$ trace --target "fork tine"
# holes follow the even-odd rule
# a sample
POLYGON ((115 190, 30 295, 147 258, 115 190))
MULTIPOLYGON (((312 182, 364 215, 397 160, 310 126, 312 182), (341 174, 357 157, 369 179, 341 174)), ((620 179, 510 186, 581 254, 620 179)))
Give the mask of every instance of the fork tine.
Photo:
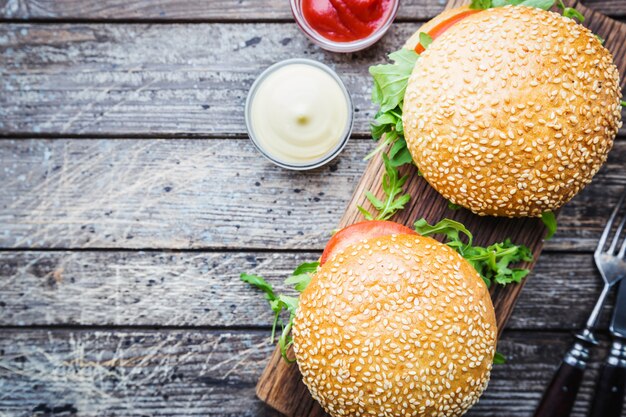
POLYGON ((622 194, 618 202, 607 223, 600 239, 596 250, 596 254, 600 254, 603 250, 607 240, 608 236, 611 231, 613 223, 626 197, 626 190, 622 194))
POLYGON ((613 238, 612 242, 608 251, 609 254, 614 254, 620 239, 620 236, 623 230, 626 223, 626 217, 625 215, 619 224, 614 237, 613 238))
POLYGON ((618 256, 619 258, 624 259, 626 254, 626 237, 623 242, 620 250, 618 256))

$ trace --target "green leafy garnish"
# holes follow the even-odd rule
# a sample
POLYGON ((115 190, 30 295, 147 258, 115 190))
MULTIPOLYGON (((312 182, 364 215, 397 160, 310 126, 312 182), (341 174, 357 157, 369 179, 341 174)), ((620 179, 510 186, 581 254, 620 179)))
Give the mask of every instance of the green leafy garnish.
POLYGON ((560 9, 563 16, 573 19, 578 20, 581 24, 585 20, 584 16, 577 10, 575 8, 567 7, 564 5, 563 0, 558 0, 556 4, 559 9, 560 9))
MULTIPOLYGON (((293 341, 290 333, 298 305, 298 297, 289 296, 276 294, 272 286, 260 276, 242 273, 240 279, 264 292, 271 309, 275 313, 270 340, 274 341, 277 327, 280 321, 282 330, 278 340, 278 344, 280 348, 281 354, 287 362, 294 362, 287 357, 287 352, 293 341), (280 315, 284 311, 289 312, 289 319, 286 325, 282 322, 280 315)), ((299 265, 289 277, 284 282, 289 285, 293 285, 296 291, 301 292, 307 287, 311 279, 311 274, 315 272, 319 266, 319 262, 310 262, 299 265)))
POLYGON ((445 243, 454 249, 466 259, 477 271, 489 287, 492 282, 503 285, 515 282, 519 283, 529 273, 529 269, 511 268, 509 265, 520 262, 530 262, 533 258, 529 248, 523 245, 515 245, 508 239, 500 243, 495 243, 487 247, 474 246, 472 233, 462 224, 450 219, 444 219, 432 226, 423 218, 415 222, 415 230, 422 235, 429 236, 440 234, 445 235, 447 239, 445 243))
POLYGON ((470 9, 481 10, 487 9, 493 7, 492 4, 492 0, 472 0, 470 4, 470 9))
POLYGON ((369 71, 374 80, 374 87, 372 93, 372 101, 380 106, 380 112, 384 113, 394 109, 402 103, 410 75, 419 56, 414 50, 402 49, 392 53, 388 56, 395 63, 370 66, 369 71))
POLYGON ((493 360, 493 364, 502 364, 506 363, 506 357, 502 354, 496 351, 493 360))
POLYGON ((462 206, 451 202, 452 201, 448 201, 447 205, 449 210, 458 210, 462 208, 462 206))
MULTIPOLYGON (((402 111, 403 100, 410 76, 419 56, 414 50, 402 49, 390 54, 389 58, 394 62, 390 64, 383 64, 370 67, 369 72, 373 76, 374 84, 372 92, 372 102, 379 105, 379 110, 370 126, 373 139, 379 141, 377 147, 365 157, 366 161, 383 150, 389 148, 388 154, 392 165, 397 167, 407 163, 412 163, 412 159, 403 136, 402 111)), ((432 41, 428 35, 419 41, 427 43, 432 41)))
POLYGON ((470 7, 472 9, 481 10, 506 6, 508 5, 534 7, 546 10, 550 9, 554 4, 555 0, 472 0, 470 7))
POLYGON ((433 41, 432 37, 427 33, 425 32, 420 32, 419 35, 419 42, 424 49, 428 49, 428 48, 433 41))
POLYGON ((541 219, 548 231, 548 232, 545 238, 546 240, 551 239, 557 230, 557 222, 555 214, 552 212, 545 212, 541 214, 541 219))
POLYGON ((378 212, 376 216, 361 206, 356 206, 367 220, 387 220, 393 216, 398 210, 402 210, 410 198, 410 194, 403 194, 402 186, 406 183, 408 176, 399 177, 398 169, 392 164, 389 158, 386 154, 382 154, 385 170, 382 180, 382 187, 385 194, 384 201, 377 198, 374 194, 369 191, 365 193, 366 197, 378 212))
POLYGON ((506 6, 508 5, 533 7, 545 10, 548 10, 555 5, 559 8, 564 16, 569 18, 576 19, 582 23, 584 20, 584 16, 579 11, 574 8, 568 7, 565 6, 562 0, 472 0, 470 7, 472 9, 481 10, 506 6))
POLYGON ((626 107, 626 101, 622 100, 620 102, 621 106, 626 107))

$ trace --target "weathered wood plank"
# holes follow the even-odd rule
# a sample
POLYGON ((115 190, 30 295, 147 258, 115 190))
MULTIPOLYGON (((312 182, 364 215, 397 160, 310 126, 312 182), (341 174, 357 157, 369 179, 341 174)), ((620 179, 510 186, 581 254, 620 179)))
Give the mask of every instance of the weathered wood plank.
POLYGON ((373 48, 357 54, 346 55, 326 52, 310 44, 293 24, 102 25, 96 24, 33 25, 23 24, 8 24, 0 27, 1 90, 7 93, 0 95, 0 133, 7 134, 138 135, 246 135, 243 115, 244 103, 250 86, 259 73, 274 62, 287 58, 306 57, 324 62, 338 70, 352 95, 356 111, 354 133, 369 135, 369 123, 375 110, 370 101, 371 81, 367 70, 370 65, 384 61, 386 54, 399 48, 420 24, 414 23, 395 24, 387 35, 373 48))
MULTIPOLYGON (((80 19, 113 21, 123 19, 161 21, 177 20, 194 21, 215 21, 223 20, 234 21, 293 20, 288 1, 262 0, 213 0, 209 1, 195 0, 162 0, 158 2, 147 0, 133 0, 129 1, 113 0, 100 1, 94 0, 3 0, 0 4, 0 17, 11 19, 43 19, 47 20, 64 19, 80 19)), ((398 18, 404 20, 429 19, 443 10, 443 3, 438 0, 405 0, 400 3, 398 18)))
MULTIPOLYGON (((267 327, 273 322, 273 316, 262 294, 238 280, 240 272, 247 272, 264 276, 278 291, 293 293, 281 283, 299 263, 318 259, 320 252, 287 253, 245 252, 239 253, 94 252, 0 252, 0 326, 66 325, 101 326, 230 326, 267 327)), ((573 330, 582 326, 600 291, 601 281, 590 254, 544 253, 528 281, 507 327, 513 329, 573 330)), ((610 310, 611 302, 604 309, 610 310)))
MULTIPOLYGON (((95 0, 2 0, 0 4, 0 17, 7 19, 37 19, 44 20, 67 19, 104 20, 108 21, 123 20, 147 20, 156 21, 183 20, 196 21, 219 20, 239 21, 288 20, 292 19, 288 1, 256 0, 228 0, 224 1, 180 0, 163 0, 156 2, 148 0, 132 0, 128 1, 116 0, 99 1, 95 0)), ((444 2, 437 0, 402 0, 398 14, 398 20, 414 20, 431 18, 442 11, 444 2)), ((591 8, 610 16, 626 16, 626 6, 622 0, 589 0, 584 3, 591 8)))
MULTIPOLYGON (((3 330, 0 342, 0 410, 11 416, 30 416, 37 412, 50 414, 54 409, 83 416, 118 416, 141 415, 168 416, 213 415, 228 416, 262 416, 275 414, 254 397, 254 385, 272 348, 267 342, 268 331, 168 331, 127 331, 3 330)), ((508 364, 495 366, 490 386, 481 400, 467 415, 471 417, 530 417, 539 398, 569 340, 569 335, 559 333, 507 332, 501 341, 498 349, 509 357, 508 364)), ((596 359, 587 374, 572 417, 584 417, 591 397, 598 364, 596 359)), ((604 344, 597 357, 604 356, 604 344)))
MULTIPOLYGON (((315 171, 295 174, 272 165, 261 157, 247 139, 211 140, 187 139, 149 140, 4 140, 0 141, 0 184, 0 247, 55 248, 128 248, 135 249, 244 248, 321 250, 327 241, 331 230, 336 226, 365 166, 361 158, 373 148, 373 142, 365 140, 352 140, 340 157, 329 165, 315 171)), ((626 173, 623 162, 626 158, 626 141, 618 141, 610 156, 608 164, 600 172, 593 183, 562 210, 559 234, 545 246, 553 250, 593 250, 604 224, 617 197, 626 184, 626 173)))

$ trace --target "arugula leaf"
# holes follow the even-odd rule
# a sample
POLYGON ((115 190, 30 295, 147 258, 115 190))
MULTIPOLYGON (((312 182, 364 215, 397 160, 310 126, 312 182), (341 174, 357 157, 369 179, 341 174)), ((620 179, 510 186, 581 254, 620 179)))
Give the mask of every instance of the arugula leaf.
POLYGON ((492 8, 502 7, 508 5, 533 7, 548 10, 555 5, 561 10, 563 16, 577 20, 581 23, 584 22, 584 16, 579 11, 574 8, 564 6, 563 0, 472 0, 470 7, 472 9, 482 10, 492 8))
POLYGON ((410 194, 399 195, 403 192, 402 188, 408 178, 408 174, 400 178, 397 167, 393 165, 389 158, 386 154, 382 154, 385 170, 382 180, 382 187, 385 194, 384 201, 377 198, 374 194, 369 191, 365 192, 366 197, 378 212, 378 215, 374 215, 361 206, 356 206, 367 220, 387 220, 393 216, 398 211, 403 209, 405 205, 410 199, 410 194))
MULTIPOLYGON (((277 327, 280 321, 282 330, 278 340, 278 344, 280 348, 281 354, 286 361, 290 363, 294 361, 287 357, 287 352, 293 341, 290 333, 298 305, 299 297, 287 296, 282 294, 278 295, 274 292, 273 287, 260 276, 242 273, 239 278, 244 282, 248 283, 264 292, 271 308, 275 315, 271 333, 270 340, 274 341, 277 327), (281 313, 285 311, 289 313, 289 319, 286 325, 280 320, 281 313)), ((312 274, 317 271, 320 262, 305 262, 298 266, 290 276, 284 280, 285 284, 293 285, 297 292, 302 292, 310 282, 312 274)))
POLYGON ((429 236, 438 234, 442 234, 446 236, 450 242, 459 242, 463 245, 469 247, 472 245, 473 239, 473 235, 462 223, 446 218, 434 225, 431 225, 423 218, 414 223, 415 231, 424 236, 429 236), (461 241, 460 233, 464 234, 468 238, 468 243, 466 244, 461 241))
POLYGON ((254 286, 266 293, 267 300, 273 300, 277 298, 272 286, 268 283, 262 277, 245 273, 243 273, 239 276, 241 280, 254 286))
POLYGON ((362 206, 357 206, 357 208, 366 220, 374 220, 374 218, 372 214, 362 206))
POLYGON ((309 274, 316 272, 320 264, 316 261, 317 262, 306 262, 299 265, 294 271, 292 275, 309 274))
POLYGON ((533 7, 545 10, 549 10, 554 4, 555 0, 526 0, 516 4, 522 6, 533 7))
MULTIPOLYGON (((412 162, 412 158, 406 146, 403 135, 402 112, 403 101, 408 81, 419 56, 414 50, 401 49, 388 55, 394 63, 373 66, 368 69, 373 78, 374 84, 372 92, 372 101, 380 107, 370 127, 373 139, 381 142, 364 159, 368 160, 378 153, 388 148, 390 149, 390 159, 393 166, 400 166, 412 162)), ((426 34, 419 40, 427 45, 433 40, 426 34)))
POLYGON ((564 16, 573 19, 577 20, 581 23, 583 23, 585 19, 583 15, 577 10, 575 8, 567 7, 564 5, 563 0, 558 0, 556 4, 557 6, 561 11, 563 15, 564 16))
POLYGON ((503 242, 493 244, 487 247, 474 246, 472 233, 462 224, 450 219, 444 219, 435 225, 431 225, 423 218, 415 222, 415 230, 422 235, 427 236, 442 234, 447 238, 446 244, 454 249, 466 259, 476 270, 488 286, 493 282, 503 285, 514 282, 518 283, 529 273, 529 269, 511 268, 509 265, 520 262, 530 262, 533 258, 529 248, 522 245, 515 245, 508 239, 503 242), (467 243, 461 239, 461 235, 466 235, 467 243))
POLYGON ((384 113, 397 107, 403 100, 409 78, 419 56, 414 50, 402 49, 392 53, 388 56, 395 63, 391 64, 383 64, 369 67, 369 71, 374 80, 374 88, 372 94, 372 101, 380 105, 380 112, 384 113))
POLYGON ((546 10, 550 9, 554 4, 555 0, 492 0, 490 6, 485 8, 494 8, 501 7, 509 5, 515 6, 519 5, 520 6, 534 7, 546 10))
POLYGON ((470 9, 481 10, 487 9, 493 7, 492 2, 491 0, 472 0, 470 4, 470 9))
POLYGON ((626 107, 626 101, 622 100, 620 102, 621 106, 626 107))
POLYGON ((297 267, 294 271, 292 275, 285 279, 284 283, 289 285, 293 285, 296 291, 301 292, 307 287, 311 279, 311 274, 315 272, 319 266, 319 262, 311 262, 309 263, 304 263, 297 267))
POLYGON ((449 210, 458 210, 462 208, 462 206, 451 202, 452 201, 448 201, 447 205, 449 210))
POLYGON ((432 37, 427 33, 425 32, 420 32, 419 35, 419 42, 425 50, 426 49, 427 49, 433 41, 432 37))
POLYGON ((502 354, 496 351, 493 360, 493 364, 502 364, 506 363, 506 357, 502 354))
POLYGON ((541 219, 548 231, 548 232, 545 238, 547 240, 551 239, 557 230, 557 221, 554 213, 552 212, 545 212, 541 214, 541 219))

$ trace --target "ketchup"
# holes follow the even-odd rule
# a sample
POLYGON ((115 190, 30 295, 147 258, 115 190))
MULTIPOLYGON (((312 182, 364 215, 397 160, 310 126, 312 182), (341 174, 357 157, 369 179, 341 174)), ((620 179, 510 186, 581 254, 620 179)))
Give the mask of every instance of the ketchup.
POLYGON ((302 0, 302 11, 304 18, 314 31, 326 39, 337 42, 351 42, 366 38, 384 24, 393 6, 393 0, 302 0))

